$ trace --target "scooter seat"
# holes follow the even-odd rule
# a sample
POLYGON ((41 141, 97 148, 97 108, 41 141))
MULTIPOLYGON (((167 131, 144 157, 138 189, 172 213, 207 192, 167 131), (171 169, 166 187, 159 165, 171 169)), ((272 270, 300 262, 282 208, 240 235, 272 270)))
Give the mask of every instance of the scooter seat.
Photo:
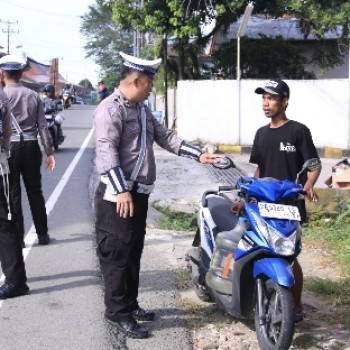
POLYGON ((213 220, 218 228, 220 232, 223 231, 229 231, 233 229, 237 225, 239 218, 239 216, 232 214, 231 210, 233 203, 227 199, 215 197, 208 197, 207 200, 209 210, 211 214, 213 220))

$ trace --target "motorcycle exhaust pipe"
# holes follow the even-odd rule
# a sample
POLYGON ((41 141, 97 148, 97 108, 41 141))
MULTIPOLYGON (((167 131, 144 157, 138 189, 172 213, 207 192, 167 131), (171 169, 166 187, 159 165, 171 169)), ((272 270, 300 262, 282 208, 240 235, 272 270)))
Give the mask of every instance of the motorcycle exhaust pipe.
POLYGON ((185 260, 186 260, 188 264, 187 265, 191 273, 192 279, 193 282, 197 282, 199 277, 199 264, 200 258, 198 248, 194 247, 193 247, 186 252, 185 256, 185 260))

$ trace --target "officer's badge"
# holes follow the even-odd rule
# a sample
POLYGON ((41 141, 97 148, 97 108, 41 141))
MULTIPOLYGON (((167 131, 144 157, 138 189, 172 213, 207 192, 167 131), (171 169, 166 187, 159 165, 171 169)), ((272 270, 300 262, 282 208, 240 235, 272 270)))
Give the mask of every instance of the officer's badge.
POLYGON ((111 118, 112 116, 116 111, 117 109, 113 107, 109 106, 107 109, 110 116, 111 118))

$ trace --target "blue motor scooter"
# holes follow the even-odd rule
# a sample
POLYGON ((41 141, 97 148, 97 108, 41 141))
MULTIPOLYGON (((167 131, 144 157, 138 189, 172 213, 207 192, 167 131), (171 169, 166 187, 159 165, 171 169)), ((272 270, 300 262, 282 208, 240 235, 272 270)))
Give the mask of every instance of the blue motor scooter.
MULTIPOLYGON (((288 350, 294 337, 294 303, 291 288, 295 283, 291 265, 301 250, 301 235, 300 214, 296 202, 304 195, 302 186, 298 184, 300 175, 306 171, 312 171, 320 162, 317 158, 306 161, 298 175, 295 183, 288 180, 279 180, 271 178, 262 178, 244 177, 237 180, 235 188, 228 186, 221 186, 218 191, 208 191, 203 194, 201 206, 198 216, 198 230, 191 249, 187 251, 186 256, 197 294, 202 300, 215 302, 224 311, 235 317, 254 319, 259 347, 264 350, 288 350), (242 208, 241 215, 232 215, 231 209, 235 201, 240 201, 242 208)), ((221 158, 215 166, 224 170, 235 166, 230 158, 221 158)))

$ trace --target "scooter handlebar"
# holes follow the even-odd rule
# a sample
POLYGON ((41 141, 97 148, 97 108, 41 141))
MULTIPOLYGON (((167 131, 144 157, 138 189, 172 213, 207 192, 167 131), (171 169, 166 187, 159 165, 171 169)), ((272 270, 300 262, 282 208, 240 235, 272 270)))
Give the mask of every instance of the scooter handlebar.
POLYGON ((217 158, 217 160, 212 166, 219 169, 223 169, 236 168, 236 166, 233 162, 229 157, 226 156, 224 157, 217 158))
POLYGON ((210 190, 209 191, 205 191, 202 196, 202 207, 207 207, 208 202, 207 201, 207 196, 210 195, 218 195, 218 191, 210 190))

